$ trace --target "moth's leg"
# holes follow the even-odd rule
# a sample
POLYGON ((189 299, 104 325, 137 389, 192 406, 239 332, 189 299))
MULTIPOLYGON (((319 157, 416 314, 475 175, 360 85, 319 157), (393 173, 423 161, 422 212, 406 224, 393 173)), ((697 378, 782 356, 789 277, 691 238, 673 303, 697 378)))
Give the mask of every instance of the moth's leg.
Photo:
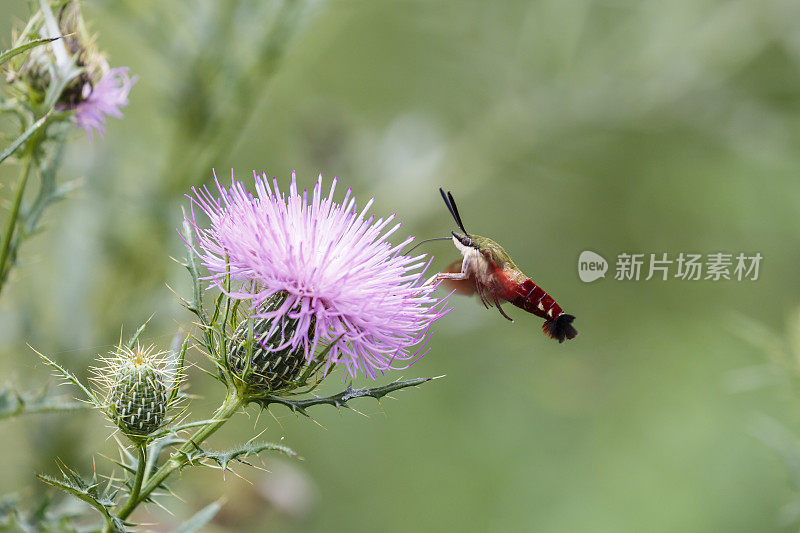
POLYGON ((461 272, 457 273, 443 272, 438 274, 434 277, 438 280, 436 281, 443 280, 464 280, 468 279, 468 274, 461 272))
POLYGON ((491 297, 494 305, 498 310, 501 315, 508 320, 512 322, 514 322, 514 320, 506 314, 502 308, 501 309, 501 304, 495 292, 491 292, 491 297))
POLYGON ((476 291, 482 304, 483 304, 486 309, 490 308, 491 306, 484 287, 480 285, 476 285, 476 291))
POLYGON ((436 282, 444 280, 448 280, 463 281, 468 279, 468 275, 462 272, 459 273, 444 272, 436 274, 426 281, 424 285, 430 285, 436 282))
POLYGON ((508 320, 512 322, 514 321, 512 318, 507 315, 501 307, 499 303, 496 303, 496 306, 501 315, 507 319, 508 320))

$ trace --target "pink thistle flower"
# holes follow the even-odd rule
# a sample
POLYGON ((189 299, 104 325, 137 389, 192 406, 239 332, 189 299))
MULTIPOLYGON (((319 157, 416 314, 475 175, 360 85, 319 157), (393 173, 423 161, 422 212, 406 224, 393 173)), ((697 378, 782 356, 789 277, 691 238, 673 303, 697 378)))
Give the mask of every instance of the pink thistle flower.
POLYGON ((93 87, 87 82, 83 87, 83 100, 77 104, 75 116, 77 125, 87 131, 87 136, 91 139, 93 129, 97 130, 101 137, 104 135, 104 126, 106 114, 117 118, 124 117, 119 109, 129 104, 128 97, 130 90, 137 80, 136 76, 130 77, 128 67, 120 67, 108 71, 93 87))
POLYGON ((335 178, 326 197, 322 193, 322 175, 318 179, 310 198, 305 190, 299 195, 293 171, 288 197, 280 192, 275 177, 271 186, 265 174, 259 177, 254 171, 256 196, 251 195, 232 175, 230 187, 223 187, 214 176, 219 197, 207 188, 193 189, 191 214, 185 218, 192 226, 197 238, 197 252, 215 285, 224 291, 223 280, 229 271, 232 280, 242 281, 241 287, 227 293, 230 298, 248 301, 255 317, 273 320, 273 332, 285 317, 298 322, 291 338, 275 351, 290 347, 303 351, 306 359, 311 361, 319 344, 334 343, 327 356, 326 368, 341 362, 354 379, 360 372, 373 379, 388 370, 407 368, 428 352, 426 346, 432 324, 448 312, 444 307, 446 299, 433 296, 436 286, 423 284, 423 274, 429 263, 422 254, 411 258, 400 252, 414 237, 410 237, 395 247, 386 240, 401 227, 399 223, 388 229, 395 215, 384 219, 364 218, 372 200, 359 212, 349 189, 340 203, 334 202, 335 178), (262 309, 260 305, 279 291, 287 296, 278 310, 262 309), (210 228, 200 228, 194 213, 195 203, 210 218, 210 228))

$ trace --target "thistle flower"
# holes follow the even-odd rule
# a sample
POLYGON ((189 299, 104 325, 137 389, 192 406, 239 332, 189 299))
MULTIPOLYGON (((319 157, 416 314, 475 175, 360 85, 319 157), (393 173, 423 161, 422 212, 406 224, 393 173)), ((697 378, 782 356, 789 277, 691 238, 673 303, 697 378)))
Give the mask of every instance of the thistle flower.
POLYGON ((101 386, 101 396, 105 397, 105 410, 110 419, 127 435, 133 438, 147 436, 164 425, 172 391, 180 384, 175 382, 174 374, 169 367, 168 352, 156 352, 154 346, 143 348, 137 345, 133 350, 121 345, 110 357, 100 358, 102 365, 92 369, 94 374, 93 380, 101 386))
POLYGON ((137 80, 136 76, 129 76, 129 67, 119 67, 106 72, 93 87, 88 81, 82 87, 82 99, 75 107, 75 117, 77 125, 87 131, 87 135, 90 139, 94 128, 102 137, 104 133, 105 116, 112 116, 118 118, 123 118, 120 108, 127 106, 129 92, 137 80))
POLYGON ((387 239, 400 228, 399 223, 386 230, 395 217, 364 219, 373 199, 359 212, 349 189, 340 204, 333 201, 336 183, 334 179, 327 197, 323 197, 321 174, 309 198, 307 191, 298 193, 294 172, 287 196, 281 193, 276 180, 254 173, 256 195, 247 192, 243 184, 232 177, 230 187, 224 187, 215 179, 218 196, 205 187, 193 190, 191 215, 186 218, 196 234, 198 255, 210 274, 209 279, 224 292, 226 274, 242 284, 226 293, 229 297, 247 302, 254 318, 270 320, 269 338, 288 320, 293 320, 293 329, 283 342, 262 347, 269 353, 289 349, 302 353, 305 360, 312 361, 318 346, 333 343, 326 356, 325 369, 341 362, 352 377, 362 373, 373 379, 390 369, 406 368, 427 353, 426 345, 432 324, 446 313, 443 300, 432 295, 436 287, 422 285, 426 265, 423 255, 412 257, 400 253, 412 237, 393 247, 387 239), (210 226, 204 229, 195 218, 195 204, 210 218, 210 226), (277 293, 284 299, 277 308, 265 305, 277 293))

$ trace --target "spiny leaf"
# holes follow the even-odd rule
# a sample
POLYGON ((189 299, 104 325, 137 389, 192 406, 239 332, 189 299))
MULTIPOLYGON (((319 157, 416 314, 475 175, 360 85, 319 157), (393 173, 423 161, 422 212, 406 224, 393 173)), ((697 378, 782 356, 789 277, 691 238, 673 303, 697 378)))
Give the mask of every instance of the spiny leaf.
POLYGON ((409 387, 414 387, 426 382, 443 377, 418 378, 404 381, 396 381, 380 387, 355 389, 350 384, 343 392, 325 397, 318 397, 296 400, 269 395, 251 400, 265 408, 271 404, 278 404, 286 406, 294 412, 309 416, 306 409, 312 406, 325 404, 340 408, 350 408, 348 402, 356 398, 369 397, 379 400, 394 391, 409 387))
POLYGON ((139 337, 146 327, 152 318, 153 318, 154 314, 153 314, 137 329, 131 337, 126 344, 126 347, 130 350, 132 350, 139 337))
MULTIPOLYGON (((208 424, 221 421, 217 419, 206 419, 197 421, 187 422, 176 426, 168 427, 151 435, 156 438, 167 435, 175 435, 177 432, 196 427, 208 425, 208 424)), ((176 439, 177 442, 185 442, 185 439, 176 439)))
POLYGON ((186 443, 185 439, 178 438, 171 434, 156 439, 147 446, 146 455, 146 464, 145 477, 148 478, 157 470, 159 457, 165 448, 173 445, 186 443))
POLYGON ((208 524, 222 507, 222 500, 218 500, 208 505, 196 513, 188 520, 182 524, 179 528, 175 530, 175 533, 193 533, 200 530, 204 526, 208 524))
POLYGON ((31 504, 31 498, 27 497, 22 500, 16 493, 0 497, 0 530, 5 531, 46 532, 57 531, 61 533, 77 533, 77 529, 71 522, 84 516, 86 511, 78 501, 60 502, 54 506, 52 498, 48 496, 39 499, 31 510, 22 509, 20 504, 23 500, 27 506, 31 504))
POLYGON ((264 451, 277 451, 293 457, 297 457, 297 453, 285 446, 273 443, 266 442, 262 443, 249 442, 247 443, 224 451, 212 452, 200 452, 194 455, 191 459, 210 459, 217 463, 220 468, 226 470, 230 462, 234 460, 250 465, 244 459, 249 456, 255 456, 264 451))
POLYGON ((34 48, 59 39, 61 37, 55 37, 51 38, 39 38, 9 49, 0 53, 0 65, 2 65, 15 56, 34 48))
POLYGON ((0 420, 27 414, 36 414, 79 410, 89 408, 89 404, 58 396, 48 396, 49 387, 45 387, 41 391, 20 393, 8 386, 0 390, 0 420))
POLYGON ((61 467, 62 479, 42 474, 35 475, 43 482, 70 494, 88 504, 102 516, 112 532, 117 533, 124 533, 124 522, 112 515, 109 509, 116 504, 109 496, 95 477, 89 482, 85 481, 81 476, 62 463, 61 467))
POLYGON ((80 381, 76 376, 57 363, 28 345, 28 346, 51 366, 56 369, 67 382, 71 383, 80 389, 94 406, 100 407, 101 405, 94 393, 84 385, 80 381))
MULTIPOLYGON (((171 392, 167 403, 171 403, 175 401, 179 395, 181 384, 185 378, 185 358, 189 345, 190 335, 186 335, 181 345, 175 361, 175 366, 173 382, 171 386, 171 392)), ((176 354, 174 349, 170 351, 174 355, 176 354)))
POLYGON ((53 114, 53 111, 51 110, 27 129, 8 146, 0 155, 0 164, 11 155, 26 141, 48 121, 53 114))
POLYGON ((61 481, 50 476, 42 474, 36 474, 36 477, 45 483, 55 487, 72 495, 88 504, 102 515, 107 524, 111 525, 111 531, 115 533, 124 533, 124 523, 119 519, 113 516, 105 505, 92 496, 86 491, 76 487, 67 482, 61 481))
POLYGON ((183 232, 183 236, 187 253, 186 263, 184 264, 192 279, 192 284, 193 294, 191 302, 186 302, 186 307, 197 315, 205 325, 208 321, 208 316, 203 308, 202 299, 203 292, 201 286, 199 271, 196 260, 195 246, 193 228, 185 217, 182 224, 183 232))

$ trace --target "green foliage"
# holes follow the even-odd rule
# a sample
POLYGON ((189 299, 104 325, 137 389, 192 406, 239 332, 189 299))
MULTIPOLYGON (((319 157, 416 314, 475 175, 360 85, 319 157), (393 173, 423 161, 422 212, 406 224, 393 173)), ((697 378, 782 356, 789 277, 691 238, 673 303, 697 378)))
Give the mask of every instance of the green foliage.
POLYGON ((112 533, 121 533, 125 531, 125 522, 112 515, 112 511, 115 504, 114 498, 117 492, 111 489, 110 484, 101 483, 95 475, 87 482, 82 477, 62 463, 60 467, 63 478, 59 479, 47 475, 37 474, 38 478, 45 483, 61 490, 88 504, 101 515, 104 521, 112 533))
POLYGON ((252 441, 223 451, 200 451, 190 455, 190 460, 209 460, 214 462, 223 470, 228 470, 230 461, 236 461, 251 466, 245 459, 251 456, 256 456, 265 451, 276 451, 292 457, 297 457, 297 453, 285 446, 279 444, 264 442, 261 443, 252 441))
POLYGON ((252 402, 266 408, 273 404, 286 406, 293 412, 309 417, 307 409, 317 405, 330 405, 339 409, 343 408, 352 409, 348 402, 357 398, 370 397, 379 400, 392 392, 409 387, 416 387, 423 383, 440 378, 445 376, 438 376, 429 378, 418 378, 402 381, 398 380, 386 385, 370 388, 364 388, 354 389, 350 384, 343 392, 324 397, 315 397, 303 399, 292 399, 273 395, 255 396, 251 398, 252 402))
POLYGON ((67 397, 50 395, 51 388, 47 386, 38 391, 20 392, 8 385, 0 389, 0 420, 28 414, 64 412, 86 409, 92 406, 88 403, 75 401, 67 397))
POLYGON ((0 154, 0 164, 9 157, 33 135, 42 128, 46 126, 47 122, 56 114, 52 111, 49 111, 42 117, 35 122, 21 134, 4 150, 0 154))
MULTIPOLYGON (((16 72, 12 71, 7 77, 7 98, 3 99, 3 109, 16 115, 22 131, 0 154, 0 165, 20 149, 21 171, 0 243, 0 293, 15 263, 21 242, 34 233, 45 208, 59 200, 72 188, 71 184, 57 186, 55 182, 56 169, 60 163, 68 122, 73 114, 58 107, 67 88, 84 70, 76 65, 76 60, 67 50, 49 0, 41 0, 18 39, 28 41, 0 54, 0 66, 25 52, 29 53, 16 72), (32 176, 37 174, 41 184, 32 203, 22 204, 32 176), (33 49, 48 42, 51 48, 49 53, 33 49), (40 81, 45 83, 45 87, 37 87, 40 81)), ((73 44, 82 36, 70 35, 73 44)), ((88 59, 85 53, 79 61, 84 62, 88 59)))
POLYGON ((94 392, 87 387, 71 372, 64 367, 48 357, 34 349, 34 352, 42 358, 46 363, 57 371, 59 377, 66 383, 72 384, 80 390, 90 404, 98 408, 103 408, 103 402, 98 399, 94 392))
POLYGON ((216 501, 206 506, 196 513, 188 520, 179 526, 179 528, 175 530, 175 533, 193 533, 200 530, 209 523, 222 507, 222 501, 216 501))
MULTIPOLYGON (((42 133, 48 121, 48 117, 64 117, 63 113, 49 113, 34 124, 3 153, 10 155, 19 145, 15 144, 30 133, 34 137, 29 140, 31 145, 25 149, 20 178, 14 194, 14 198, 0 246, 0 294, 13 266, 17 264, 17 257, 22 243, 39 231, 41 219, 46 209, 64 198, 77 187, 77 181, 60 184, 56 183, 56 173, 63 156, 64 147, 61 142, 46 150, 40 147, 38 138, 42 133), (31 203, 23 204, 23 198, 27 189, 27 185, 37 170, 39 177, 39 186, 31 203)), ((53 135, 57 138, 62 134, 57 132, 53 135)))
POLYGON ((57 504, 49 498, 45 497, 28 512, 26 512, 18 495, 13 494, 0 497, 0 530, 32 532, 52 532, 75 533, 82 531, 72 524, 74 520, 80 518, 83 514, 82 504, 72 505, 71 502, 57 504))
POLYGON ((56 40, 60 38, 60 37, 45 38, 41 38, 30 41, 11 48, 0 53, 0 66, 1 66, 15 56, 23 53, 31 49, 56 40))

